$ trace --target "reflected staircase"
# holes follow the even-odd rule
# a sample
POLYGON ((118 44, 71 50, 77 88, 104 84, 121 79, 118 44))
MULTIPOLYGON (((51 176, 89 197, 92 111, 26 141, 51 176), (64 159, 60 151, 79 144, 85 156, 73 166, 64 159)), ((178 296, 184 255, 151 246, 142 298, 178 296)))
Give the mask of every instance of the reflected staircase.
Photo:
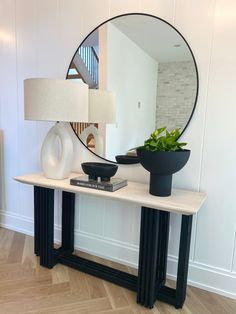
MULTIPOLYGON (((67 79, 77 79, 81 80, 88 85, 90 89, 98 89, 98 80, 99 60, 98 56, 94 47, 90 46, 81 46, 75 56, 70 66, 68 74, 67 79)), ((88 127, 92 124, 98 129, 98 123, 79 123, 73 122, 72 126, 76 134, 79 135, 88 127)), ((93 150, 95 147, 94 139, 91 133, 89 135, 86 142, 87 147, 93 150)))
POLYGON ((81 79, 84 83, 88 84, 89 88, 96 89, 98 88, 98 75, 99 59, 94 47, 90 46, 81 46, 78 50, 78 51, 74 57, 73 61, 71 64, 68 74, 68 79, 81 79))

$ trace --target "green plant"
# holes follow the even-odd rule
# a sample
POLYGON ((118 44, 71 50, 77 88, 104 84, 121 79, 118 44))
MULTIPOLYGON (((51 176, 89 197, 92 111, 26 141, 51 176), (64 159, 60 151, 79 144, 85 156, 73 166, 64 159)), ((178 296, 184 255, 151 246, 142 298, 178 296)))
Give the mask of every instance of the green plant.
POLYGON ((177 151, 181 151, 185 149, 181 148, 188 144, 186 143, 180 143, 177 141, 180 135, 180 129, 175 129, 170 132, 165 128, 167 127, 163 127, 154 131, 151 135, 146 141, 145 139, 144 145, 139 148, 142 149, 149 151, 173 151, 171 152, 177 151), (165 136, 164 134, 165 131, 165 136))

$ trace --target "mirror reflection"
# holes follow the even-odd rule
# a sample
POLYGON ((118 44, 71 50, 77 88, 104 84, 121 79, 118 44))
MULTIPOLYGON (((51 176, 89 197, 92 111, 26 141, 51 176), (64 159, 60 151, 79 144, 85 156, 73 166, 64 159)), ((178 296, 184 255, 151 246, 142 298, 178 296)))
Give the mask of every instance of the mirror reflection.
POLYGON ((166 126, 169 130, 180 128, 182 132, 190 120, 195 104, 197 96, 198 81, 195 61, 188 45, 179 32, 167 23, 155 17, 143 14, 129 14, 112 19, 95 29, 82 43, 73 58, 66 78, 80 80, 86 83, 93 89, 102 89, 113 91, 116 96, 116 124, 88 123, 73 123, 72 126, 75 132, 86 147, 101 157, 114 162, 117 155, 134 155, 133 148, 141 145, 154 129, 166 126))

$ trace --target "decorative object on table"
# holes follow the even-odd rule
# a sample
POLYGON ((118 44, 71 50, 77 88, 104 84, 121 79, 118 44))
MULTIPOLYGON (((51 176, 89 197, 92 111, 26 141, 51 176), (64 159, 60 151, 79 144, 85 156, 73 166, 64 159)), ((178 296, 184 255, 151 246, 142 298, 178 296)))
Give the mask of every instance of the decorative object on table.
POLYGON ((73 164, 74 152, 73 142, 71 136, 71 128, 69 122, 95 122, 96 118, 101 119, 98 108, 97 107, 102 105, 103 110, 107 109, 112 114, 108 117, 113 119, 115 110, 114 97, 113 93, 99 90, 90 91, 87 84, 68 80, 40 78, 33 78, 24 80, 24 94, 25 116, 26 120, 60 121, 50 129, 43 143, 41 151, 41 163, 43 170, 45 176, 52 179, 63 179, 68 177, 73 164), (59 138, 60 144, 59 149, 56 149, 56 138, 59 138), (63 121, 68 123, 61 123, 63 121))
POLYGON ((32 79, 24 80, 24 94, 25 116, 26 120, 60 121, 51 128, 45 138, 41 150, 41 163, 43 170, 45 176, 52 179, 64 179, 69 175, 73 161, 73 144, 67 124, 60 122, 79 121, 88 121, 88 85, 82 83, 69 81, 60 79, 34 78, 32 79), (60 159, 58 157, 58 153, 56 143, 57 136, 59 138, 61 145, 60 159))
POLYGON ((124 155, 119 155, 115 156, 115 158, 118 164, 135 164, 140 162, 139 159, 139 157, 138 156, 124 155))
POLYGON ((117 178, 112 178, 108 181, 102 181, 90 179, 89 178, 88 176, 82 176, 74 178, 73 177, 70 181, 70 184, 73 185, 89 188, 101 190, 106 191, 113 192, 123 187, 127 186, 127 180, 125 180, 117 178))
POLYGON ((158 196, 167 196, 171 195, 172 179, 172 175, 177 172, 184 167, 188 160, 190 155, 190 151, 182 148, 187 144, 178 142, 178 139, 180 135, 179 129, 176 129, 170 132, 167 131, 165 126, 156 130, 151 134, 150 138, 145 141, 143 146, 137 148, 137 154, 143 167, 150 172, 150 183, 149 190, 150 194, 158 196), (165 131, 165 135, 163 134, 165 131))
POLYGON ((114 176, 117 171, 118 167, 117 165, 105 163, 93 162, 85 162, 81 164, 84 173, 88 175, 90 180, 96 180, 100 177, 102 182, 106 182, 110 181, 110 178, 114 176))

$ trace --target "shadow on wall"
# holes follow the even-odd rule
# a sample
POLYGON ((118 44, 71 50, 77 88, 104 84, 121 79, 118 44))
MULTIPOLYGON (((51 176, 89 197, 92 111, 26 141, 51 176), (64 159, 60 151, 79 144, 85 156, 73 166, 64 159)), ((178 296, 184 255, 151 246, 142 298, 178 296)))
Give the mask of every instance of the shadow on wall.
POLYGON ((0 130, 0 211, 5 210, 5 196, 4 173, 4 159, 3 142, 3 132, 4 131, 0 130))

